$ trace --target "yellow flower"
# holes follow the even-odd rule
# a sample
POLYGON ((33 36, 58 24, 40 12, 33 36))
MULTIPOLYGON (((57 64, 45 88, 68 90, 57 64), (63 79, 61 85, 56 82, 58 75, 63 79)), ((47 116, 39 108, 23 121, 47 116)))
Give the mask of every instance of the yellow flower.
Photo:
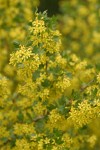
POLYGON ((15 150, 19 150, 17 149, 22 150, 30 150, 30 144, 26 141, 28 140, 22 139, 18 140, 16 140, 16 145, 15 150))
POLYGON ((64 92, 66 88, 70 87, 71 84, 69 78, 68 77, 64 77, 63 80, 60 76, 58 79, 58 82, 56 83, 56 87, 62 91, 63 92, 64 92))
POLYGON ((100 72, 97 76, 97 80, 99 84, 100 82, 100 72))
POLYGON ((20 63, 24 62, 29 58, 34 55, 32 53, 32 52, 30 48, 27 49, 24 45, 20 45, 20 50, 15 53, 14 53, 9 56, 11 56, 10 60, 10 64, 13 64, 14 66, 18 63, 20 63))
POLYGON ((96 143, 97 139, 96 135, 92 135, 92 136, 88 138, 88 142, 90 143, 90 147, 94 147, 94 146, 96 143))

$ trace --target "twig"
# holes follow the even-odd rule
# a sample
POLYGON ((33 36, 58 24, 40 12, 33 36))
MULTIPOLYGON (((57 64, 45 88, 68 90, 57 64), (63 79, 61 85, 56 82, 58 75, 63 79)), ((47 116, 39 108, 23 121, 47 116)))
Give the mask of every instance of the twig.
POLYGON ((86 86, 81 87, 80 91, 83 92, 86 88, 90 86, 90 84, 94 82, 94 79, 92 80, 88 83, 87 84, 86 86))

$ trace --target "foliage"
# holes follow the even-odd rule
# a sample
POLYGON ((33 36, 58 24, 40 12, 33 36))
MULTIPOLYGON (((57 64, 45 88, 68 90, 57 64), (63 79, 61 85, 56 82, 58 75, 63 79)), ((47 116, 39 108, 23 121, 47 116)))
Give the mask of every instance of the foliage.
POLYGON ((1 72, 0 79, 0 127, 1 131, 0 138, 0 149, 3 150, 7 149, 8 150, 12 149, 13 150, 29 150, 33 149, 40 150, 66 150, 91 149, 95 146, 97 139, 96 135, 92 134, 89 130, 89 125, 96 119, 100 117, 100 74, 98 68, 89 63, 88 59, 81 59, 71 52, 64 49, 62 51, 62 44, 61 40, 62 36, 58 30, 56 30, 55 22, 55 18, 48 18, 46 12, 42 14, 36 12, 33 20, 29 22, 27 34, 26 39, 16 45, 15 51, 9 52, 10 56, 10 60, 8 70, 5 72, 10 75, 7 76, 1 72), (14 87, 11 79, 14 75, 14 87), (15 74, 12 73, 15 71, 15 74))
POLYGON ((9 0, 0 0, 0 72, 10 78, 11 76, 12 78, 11 74, 7 74, 9 68, 10 69, 11 68, 11 71, 13 76, 13 74, 15 75, 10 66, 9 67, 8 61, 9 63, 10 54, 13 50, 14 49, 14 45, 18 46, 18 41, 23 40, 25 39, 27 28, 27 22, 34 17, 34 13, 33 12, 35 11, 35 7, 37 6, 39 1, 37 0, 31 1, 33 0, 28 0, 26 4, 26 2, 25 0, 19 1, 21 0, 13 0, 15 1, 9 0))
POLYGON ((99 63, 100 57, 100 52, 99 54, 100 46, 100 26, 99 28, 100 20, 100 5, 99 0, 69 0, 71 1, 65 0, 60 0, 60 7, 62 14, 60 18, 59 19, 60 21, 59 28, 61 32, 64 36, 63 37, 64 44, 67 49, 72 51, 78 54, 79 56, 83 57, 87 57, 92 60, 90 61, 93 63, 99 63))

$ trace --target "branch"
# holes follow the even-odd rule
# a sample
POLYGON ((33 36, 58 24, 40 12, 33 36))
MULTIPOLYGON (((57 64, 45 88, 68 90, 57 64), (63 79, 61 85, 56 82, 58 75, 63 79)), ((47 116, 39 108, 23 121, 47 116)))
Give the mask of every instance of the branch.
POLYGON ((80 91, 83 92, 86 88, 90 86, 90 84, 94 82, 94 79, 93 79, 89 82, 88 82, 86 86, 81 87, 80 91))
POLYGON ((44 115, 37 116, 37 117, 32 120, 35 122, 36 122, 46 117, 49 113, 50 112, 44 112, 44 115))

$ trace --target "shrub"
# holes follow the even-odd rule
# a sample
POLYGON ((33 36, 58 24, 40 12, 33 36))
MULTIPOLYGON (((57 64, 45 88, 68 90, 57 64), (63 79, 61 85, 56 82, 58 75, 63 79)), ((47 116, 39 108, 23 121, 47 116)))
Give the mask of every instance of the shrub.
MULTIPOLYGON (((27 150, 35 149, 38 150, 57 150, 55 149, 64 150, 70 149, 74 150, 78 149, 91 148, 95 145, 97 138, 96 136, 91 134, 88 127, 91 122, 93 123, 94 119, 98 118, 100 114, 100 89, 100 74, 98 70, 93 66, 85 59, 82 60, 74 54, 70 52, 66 52, 66 50, 62 50, 61 35, 55 26, 54 22, 54 18, 48 18, 45 11, 43 14, 36 12, 34 20, 30 21, 29 24, 26 40, 17 45, 16 49, 10 55, 10 66, 16 71, 14 80, 16 87, 14 88, 11 79, 1 73, 0 80, 0 123, 1 132, 0 137, 0 149, 27 150), (65 51, 66 57, 64 54, 65 51)), ((7 73, 12 73, 9 68, 7 73)))

